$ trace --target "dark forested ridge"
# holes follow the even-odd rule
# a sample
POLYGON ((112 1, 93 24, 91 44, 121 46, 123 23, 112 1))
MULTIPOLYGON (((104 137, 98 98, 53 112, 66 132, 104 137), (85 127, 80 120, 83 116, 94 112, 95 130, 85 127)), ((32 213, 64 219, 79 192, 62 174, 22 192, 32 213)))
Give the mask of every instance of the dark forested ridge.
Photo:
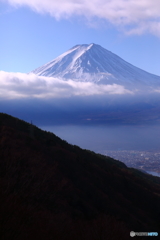
POLYGON ((42 240, 98 240, 107 239, 111 240, 124 239, 130 239, 129 232, 134 231, 147 232, 152 231, 160 233, 160 178, 151 176, 134 169, 127 168, 124 164, 111 158, 103 156, 87 150, 83 150, 77 146, 71 145, 51 133, 41 130, 35 126, 13 117, 2 113, 0 115, 0 240, 33 240, 37 239, 42 240))

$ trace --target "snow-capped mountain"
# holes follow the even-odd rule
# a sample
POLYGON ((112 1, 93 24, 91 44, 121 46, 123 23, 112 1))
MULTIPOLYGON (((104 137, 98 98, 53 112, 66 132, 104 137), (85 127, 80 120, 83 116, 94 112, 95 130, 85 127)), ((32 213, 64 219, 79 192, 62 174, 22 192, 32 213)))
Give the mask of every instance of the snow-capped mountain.
POLYGON ((96 44, 83 44, 81 45, 77 45, 61 55, 50 62, 36 69, 31 72, 40 76, 55 77, 61 78, 65 80, 71 79, 77 81, 82 81, 99 83, 108 84, 114 83, 119 84, 132 85, 143 84, 151 86, 160 85, 160 77, 149 73, 134 66, 125 61, 118 56, 100 46, 96 44))

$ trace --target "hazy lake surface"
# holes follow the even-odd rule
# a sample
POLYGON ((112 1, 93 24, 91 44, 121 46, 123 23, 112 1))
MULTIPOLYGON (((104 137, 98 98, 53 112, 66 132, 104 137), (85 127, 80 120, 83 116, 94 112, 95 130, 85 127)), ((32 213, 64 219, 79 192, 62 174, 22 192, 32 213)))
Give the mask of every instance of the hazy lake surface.
POLYGON ((110 125, 112 126, 98 125, 91 126, 75 125, 63 125, 59 126, 55 125, 53 126, 39 126, 43 129, 52 132, 61 138, 72 144, 77 145, 83 148, 95 151, 95 152, 105 150, 135 150, 152 151, 156 150, 156 151, 160 150, 160 125, 152 125, 144 126, 140 125, 132 126, 116 126, 110 125))
POLYGON ((160 173, 155 172, 151 171, 148 171, 146 172, 154 176, 160 177, 160 173))
MULTIPOLYGON (((117 151, 121 150, 150 151, 160 151, 160 126, 156 125, 142 126, 143 125, 135 126, 107 126, 101 125, 97 126, 67 125, 62 125, 60 126, 41 126, 42 129, 52 132, 61 138, 74 145, 77 145, 84 149, 88 149, 100 153, 106 150, 110 150, 117 151)), ((148 171, 147 172, 155 176, 160 177, 160 173, 148 171)))

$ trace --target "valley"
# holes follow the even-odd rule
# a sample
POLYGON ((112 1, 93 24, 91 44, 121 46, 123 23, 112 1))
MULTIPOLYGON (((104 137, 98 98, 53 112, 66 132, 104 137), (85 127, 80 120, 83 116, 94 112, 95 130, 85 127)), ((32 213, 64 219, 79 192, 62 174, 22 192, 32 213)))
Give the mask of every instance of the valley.
POLYGON ((127 150, 119 150, 115 151, 106 150, 102 151, 100 153, 114 158, 123 162, 129 167, 134 168, 145 171, 145 172, 152 173, 152 175, 159 176, 160 178, 160 151, 145 151, 127 150))

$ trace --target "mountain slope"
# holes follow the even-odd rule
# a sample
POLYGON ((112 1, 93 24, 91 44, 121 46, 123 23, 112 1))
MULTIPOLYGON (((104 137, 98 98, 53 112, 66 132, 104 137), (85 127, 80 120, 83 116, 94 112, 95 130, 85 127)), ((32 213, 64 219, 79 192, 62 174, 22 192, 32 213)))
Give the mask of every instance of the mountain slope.
POLYGON ((82 45, 77 45, 72 48, 58 57, 52 61, 36 69, 32 72, 40 76, 54 77, 63 78, 64 80, 71 79, 78 81, 89 81, 97 83, 101 83, 106 84, 110 83, 140 84, 155 85, 160 83, 160 77, 149 73, 138 68, 130 64, 111 52, 96 44, 84 44, 82 45))
POLYGON ((0 239, 25 240, 29 239, 50 240, 70 240, 89 240, 108 239, 112 240, 119 239, 129 239, 129 235, 130 231, 160 231, 160 211, 159 207, 160 199, 160 179, 143 173, 137 170, 128 168, 122 163, 111 158, 96 154, 87 150, 83 150, 76 146, 71 145, 51 133, 43 131, 33 125, 12 117, 6 114, 0 114, 0 239))

